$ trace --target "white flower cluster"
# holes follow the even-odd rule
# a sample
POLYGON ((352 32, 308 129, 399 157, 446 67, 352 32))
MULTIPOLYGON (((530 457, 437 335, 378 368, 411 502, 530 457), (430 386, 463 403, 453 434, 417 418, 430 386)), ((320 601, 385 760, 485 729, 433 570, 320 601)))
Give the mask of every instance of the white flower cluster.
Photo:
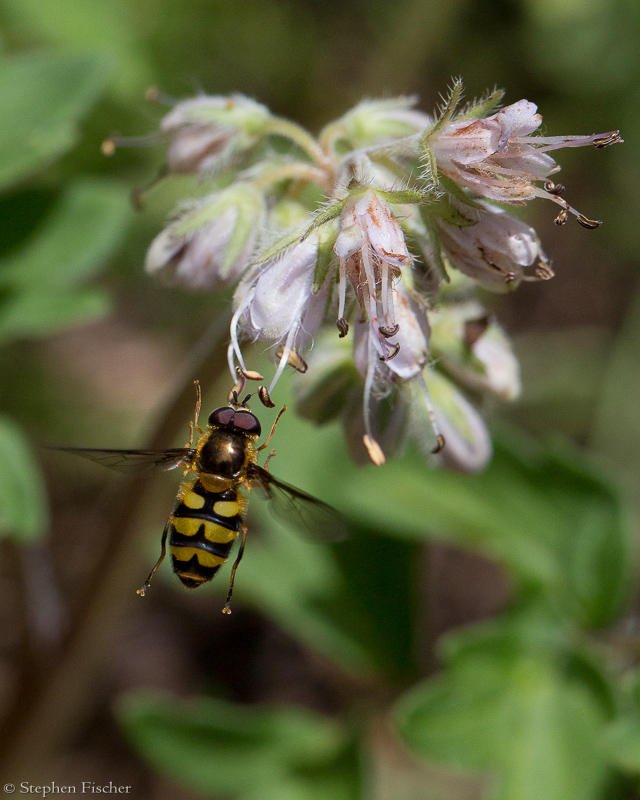
MULTIPOLYGON (((242 96, 203 96, 176 103, 152 139, 168 145, 165 173, 192 173, 216 187, 205 198, 183 205, 149 248, 145 269, 183 287, 204 291, 235 285, 228 361, 234 379, 262 378, 246 366, 243 341, 270 342, 277 366, 268 389, 261 387, 260 397, 266 404, 287 364, 298 370, 300 411, 319 421, 342 417, 354 449, 380 465, 409 436, 448 465, 467 470, 480 469, 491 455, 490 439, 474 403, 489 396, 512 399, 519 393, 518 365, 505 334, 473 296, 477 286, 496 291, 512 290, 522 281, 546 280, 554 275, 535 230, 494 203, 520 204, 539 196, 562 206, 555 223, 564 224, 571 213, 588 229, 601 224, 580 214, 561 197, 563 187, 548 180, 560 168, 548 153, 557 148, 590 145, 600 148, 622 141, 617 131, 587 136, 542 137, 534 134, 543 121, 533 103, 523 100, 498 110, 503 93, 494 92, 461 110, 461 84, 456 82, 447 101, 433 118, 415 109, 413 98, 364 102, 328 126, 315 138, 297 125, 271 114, 267 108, 242 96), (338 326, 332 335, 321 327, 328 317, 338 326)), ((110 140, 106 152, 128 140, 110 140)))

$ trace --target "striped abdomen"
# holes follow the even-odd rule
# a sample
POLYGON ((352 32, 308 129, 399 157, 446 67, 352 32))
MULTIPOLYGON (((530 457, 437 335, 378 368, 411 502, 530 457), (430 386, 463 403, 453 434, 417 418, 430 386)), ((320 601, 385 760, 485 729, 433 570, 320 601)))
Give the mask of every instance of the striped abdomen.
POLYGON ((227 559, 232 546, 242 527, 242 501, 234 487, 221 492, 208 491, 198 479, 193 485, 180 492, 169 522, 169 545, 174 571, 186 587, 194 588, 211 579, 227 559))

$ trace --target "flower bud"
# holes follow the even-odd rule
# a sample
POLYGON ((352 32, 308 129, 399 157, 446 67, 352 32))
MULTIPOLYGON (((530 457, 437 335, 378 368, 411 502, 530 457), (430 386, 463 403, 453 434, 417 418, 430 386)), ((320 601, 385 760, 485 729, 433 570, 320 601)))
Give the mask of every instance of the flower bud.
POLYGON ((519 396, 521 388, 519 364, 506 334, 494 319, 489 317, 480 303, 472 301, 440 307, 430 313, 431 331, 431 354, 444 371, 465 387, 473 391, 490 393, 505 400, 514 400, 519 396))
POLYGON ((416 102, 416 97, 401 97, 389 100, 364 100, 332 125, 330 130, 333 140, 344 139, 356 148, 369 147, 409 136, 428 127, 433 121, 430 116, 413 108, 416 102))
POLYGON ((154 239, 147 254, 145 268, 149 273, 162 275, 170 285, 203 291, 216 289, 235 282, 247 266, 255 248, 258 234, 265 212, 265 205, 263 195, 250 184, 237 183, 206 198, 171 224, 154 239))
POLYGON ((412 389, 411 410, 411 432, 426 457, 436 459, 448 468, 465 472, 475 472, 481 470, 488 462, 491 457, 492 451, 490 436, 484 422, 477 411, 447 378, 434 369, 426 368, 423 374, 433 403, 433 411, 446 444, 436 457, 432 455, 434 449, 429 413, 424 394, 411 382, 407 385, 412 389))
POLYGON ((467 205, 460 213, 462 224, 454 224, 437 217, 437 227, 443 249, 451 265, 483 284, 489 290, 498 291, 514 288, 519 280, 541 280, 550 278, 553 274, 536 232, 533 228, 499 208, 487 203, 481 203, 477 209, 467 205), (527 267, 534 267, 533 275, 524 273, 527 267))
POLYGON ((233 153, 246 149, 256 143, 265 130, 270 114, 266 107, 248 98, 238 95, 229 97, 203 95, 192 99, 181 101, 163 119, 159 128, 169 136, 167 163, 168 171, 174 173, 207 172, 213 169, 218 162, 227 162, 233 153))

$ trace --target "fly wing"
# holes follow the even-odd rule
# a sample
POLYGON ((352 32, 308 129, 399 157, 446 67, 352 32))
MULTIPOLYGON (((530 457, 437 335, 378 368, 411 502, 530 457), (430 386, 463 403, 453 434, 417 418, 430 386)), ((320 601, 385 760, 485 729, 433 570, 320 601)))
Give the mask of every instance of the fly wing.
POLYGON ((249 463, 247 470, 247 479, 253 484, 261 487, 270 503, 270 508, 273 513, 284 521, 294 524, 317 541, 326 542, 335 542, 346 538, 348 530, 344 517, 332 507, 309 494, 291 485, 274 478, 268 471, 254 463, 249 463))
POLYGON ((189 466, 196 450, 185 448, 177 448, 166 450, 132 450, 102 449, 67 447, 48 447, 48 449, 72 453, 120 472, 127 473, 143 472, 149 470, 171 470, 181 466, 189 466))

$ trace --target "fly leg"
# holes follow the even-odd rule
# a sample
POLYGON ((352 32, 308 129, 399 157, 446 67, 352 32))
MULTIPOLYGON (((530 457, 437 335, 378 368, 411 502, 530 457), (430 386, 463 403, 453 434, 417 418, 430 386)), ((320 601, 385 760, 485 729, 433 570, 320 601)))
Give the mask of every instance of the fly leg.
POLYGON ((247 527, 243 522, 242 524, 242 537, 238 555, 233 565, 230 578, 229 589, 224 608, 222 609, 222 613, 231 614, 230 603, 233 591, 236 571, 239 564, 243 556, 246 541, 247 527))
POLYGON ((201 436, 203 433, 202 429, 198 426, 198 419, 201 408, 202 396, 200 384, 198 380, 194 380, 194 384, 196 388, 196 403, 193 422, 189 421, 190 434, 190 438, 185 446, 187 449, 191 449, 193 445, 194 431, 197 431, 201 436))
POLYGON ((144 584, 137 592, 140 596, 145 596, 146 592, 150 586, 150 582, 154 574, 164 559, 166 554, 166 542, 171 519, 170 517, 166 524, 162 535, 161 546, 161 554, 148 576, 144 584))
POLYGON ((273 456, 275 456, 276 452, 273 448, 270 453, 267 457, 264 463, 263 468, 264 470, 268 472, 268 468, 269 462, 273 456))
POLYGON ((283 406, 279 412, 271 428, 271 430, 266 442, 257 448, 256 452, 259 452, 266 448, 273 437, 278 423, 283 413, 287 410, 287 406, 283 406))

